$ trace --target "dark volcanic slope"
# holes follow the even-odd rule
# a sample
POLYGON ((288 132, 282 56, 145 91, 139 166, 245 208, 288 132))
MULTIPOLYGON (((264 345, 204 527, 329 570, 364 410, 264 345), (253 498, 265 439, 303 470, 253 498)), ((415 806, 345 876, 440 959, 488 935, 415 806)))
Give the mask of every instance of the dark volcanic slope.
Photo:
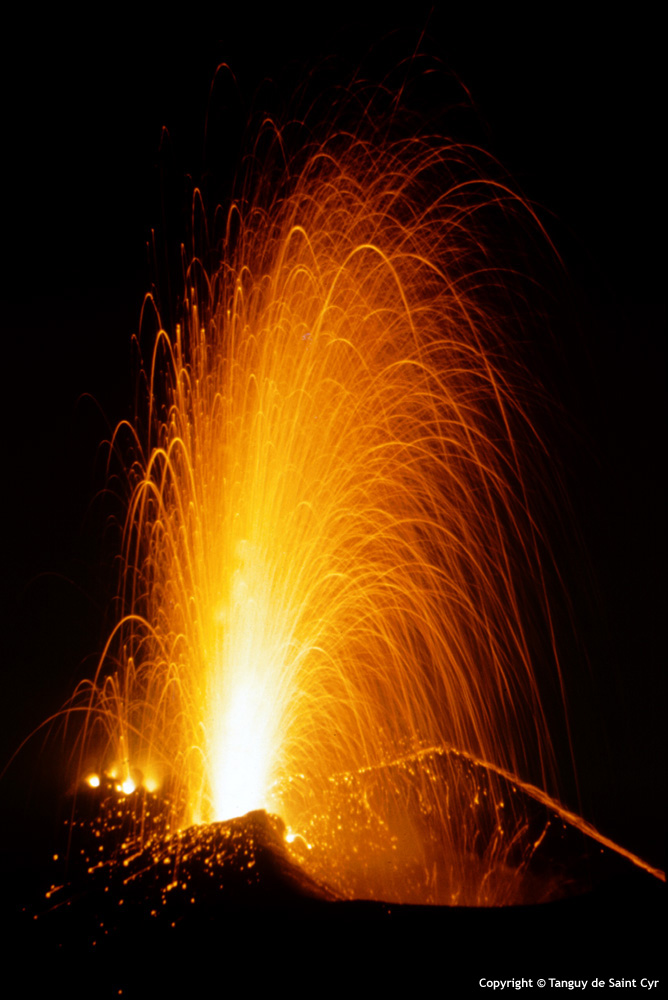
POLYGON ((50 889, 41 903, 24 911, 39 927, 40 936, 57 939, 64 948, 119 946, 117 941, 140 933, 161 935, 166 928, 182 930, 186 926, 203 933, 207 926, 243 909, 258 911, 296 907, 304 910, 335 898, 327 889, 316 884, 290 857, 284 837, 285 828, 282 820, 261 810, 229 821, 191 827, 174 835, 154 838, 146 847, 121 846, 107 858, 95 825, 84 826, 74 842, 84 863, 70 862, 67 881, 50 889), (96 850, 102 851, 101 860, 96 862, 96 850), (79 848, 80 841, 88 841, 86 848, 79 848))
MULTIPOLYGON (((319 977, 343 976, 350 982, 366 977, 374 987, 399 975, 418 975, 417 986, 427 974, 447 975, 447 982, 476 990, 480 976, 585 975, 655 976, 661 947, 661 915, 665 907, 665 886, 626 861, 590 845, 600 877, 597 887, 583 895, 542 905, 501 908, 434 907, 339 900, 305 874, 288 853, 281 819, 255 811, 242 818, 189 829, 176 835, 158 837, 143 851, 117 850, 106 862, 70 864, 70 880, 14 917, 7 958, 19 967, 30 997, 56 976, 66 975, 69 996, 176 996, 216 977, 242 976, 243 983, 274 987, 287 974, 291 982, 318 967, 319 977)), ((104 855, 94 823, 81 826, 90 851, 104 855)), ((581 855, 581 837, 563 842, 566 858, 574 844, 581 855)))

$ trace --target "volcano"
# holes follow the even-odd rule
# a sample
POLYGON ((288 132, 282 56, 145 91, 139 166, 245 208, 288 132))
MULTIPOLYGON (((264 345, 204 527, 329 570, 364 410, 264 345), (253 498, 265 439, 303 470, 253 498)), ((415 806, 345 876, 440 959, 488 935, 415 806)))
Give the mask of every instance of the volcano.
MULTIPOLYGON (((38 976, 55 960, 73 969, 91 969, 80 982, 87 985, 92 974, 100 995, 127 995, 129 987, 145 979, 170 984, 187 975, 194 957, 200 970, 213 969, 222 956, 257 963, 253 975, 273 982, 269 956, 311 954, 339 955, 344 967, 364 941, 368 961, 377 964, 394 941, 397 950, 389 966, 375 965, 380 978, 398 965, 410 965, 419 948, 422 962, 435 966, 442 960, 445 941, 449 949, 484 948, 488 963, 508 969, 508 958, 519 949, 526 955, 524 976, 567 953, 568 969, 590 969, 596 960, 608 967, 612 953, 626 958, 624 975, 636 973, 643 961, 653 968, 659 951, 659 908, 664 905, 665 887, 648 872, 567 821, 558 812, 508 780, 504 792, 510 811, 516 798, 517 811, 527 818, 523 845, 515 835, 513 850, 504 854, 498 879, 519 880, 525 899, 544 900, 515 906, 479 907, 428 906, 399 902, 345 897, 336 868, 331 868, 336 886, 312 875, 322 863, 309 861, 310 848, 300 836, 293 839, 280 818, 259 810, 229 821, 205 824, 171 834, 154 830, 140 847, 119 823, 114 830, 108 814, 123 815, 122 800, 109 801, 105 788, 79 800, 74 824, 68 830, 70 853, 63 881, 19 912, 12 954, 45 956, 46 965, 32 970, 38 976), (103 825, 89 818, 97 810, 103 825)), ((484 798, 485 768, 460 760, 458 765, 484 798)), ((358 886, 366 863, 388 864, 387 857, 357 859, 349 884, 358 886)), ((160 801, 148 792, 142 810, 149 817, 160 801)), ((476 845, 487 870, 489 844, 476 845)), ((366 778, 366 793, 370 796, 372 781, 366 778)), ((487 824, 489 838, 493 839, 493 824, 487 824)))

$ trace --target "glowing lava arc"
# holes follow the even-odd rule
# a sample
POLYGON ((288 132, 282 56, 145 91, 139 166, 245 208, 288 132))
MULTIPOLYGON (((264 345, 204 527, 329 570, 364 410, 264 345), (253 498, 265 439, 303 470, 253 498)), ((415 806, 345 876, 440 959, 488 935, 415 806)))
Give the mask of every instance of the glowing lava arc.
MULTIPOLYGON (((377 768, 375 795, 318 822, 369 830, 393 852, 406 829, 423 825, 453 857, 453 872, 463 872, 478 833, 456 829, 458 777, 453 771, 437 786, 416 768, 399 781, 385 762, 445 743, 554 792, 554 764, 533 661, 542 628, 542 667, 559 676, 541 563, 547 551, 527 496, 538 484, 542 446, 521 403, 525 374, 510 358, 518 284, 499 267, 485 220, 532 214, 505 185, 481 176, 472 150, 426 137, 387 143, 334 132, 321 145, 304 149, 268 195, 269 181, 253 177, 254 195, 231 205, 217 271, 209 275, 195 257, 187 268, 183 323, 170 335, 160 328, 146 373, 147 415, 117 428, 111 446, 125 455, 130 490, 120 594, 124 613, 109 639, 94 680, 81 686, 76 697, 89 708, 81 745, 82 775, 104 760, 117 763, 121 782, 133 768, 158 778, 169 792, 174 828, 266 808, 280 812, 296 831, 324 804, 333 779, 377 768)), ((500 810, 490 775, 490 816, 500 810)), ((386 888, 370 879, 368 894, 382 895, 386 888)))

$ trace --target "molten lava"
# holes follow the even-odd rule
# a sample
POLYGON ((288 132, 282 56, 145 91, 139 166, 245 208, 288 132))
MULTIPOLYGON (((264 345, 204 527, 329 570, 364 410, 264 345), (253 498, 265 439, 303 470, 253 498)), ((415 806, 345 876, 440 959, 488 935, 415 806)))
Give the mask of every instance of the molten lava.
POLYGON ((341 894, 435 902, 508 902, 518 898, 509 860, 529 824, 507 795, 507 777, 515 775, 554 795, 556 770, 535 665, 561 683, 543 572, 550 554, 537 518, 543 448, 524 403, 531 380, 512 355, 514 330, 523 305, 519 279, 507 274, 485 220, 534 219, 526 203, 480 172, 474 151, 434 138, 368 139, 333 130, 323 142, 306 147, 277 178, 273 161, 229 208, 217 268, 208 272, 197 255, 186 266, 182 323, 169 333, 159 325, 150 362, 145 366, 146 408, 116 429, 111 451, 123 456, 129 486, 119 598, 122 609, 93 679, 80 686, 74 702, 87 710, 80 746, 81 776, 112 765, 125 795, 144 781, 161 788, 172 831, 265 808, 281 815, 297 837, 303 863, 341 894), (367 854, 352 880, 341 858, 367 854), (461 761, 490 762, 484 781, 461 761))

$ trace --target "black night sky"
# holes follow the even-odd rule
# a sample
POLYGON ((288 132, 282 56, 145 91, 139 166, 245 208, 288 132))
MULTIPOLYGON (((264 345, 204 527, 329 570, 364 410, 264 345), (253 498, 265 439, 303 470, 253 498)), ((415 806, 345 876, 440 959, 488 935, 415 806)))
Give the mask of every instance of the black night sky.
MULTIPOLYGON (((363 4, 305 14, 286 6, 231 14, 222 4, 214 16, 185 13, 171 24, 147 17, 133 22, 82 22, 59 15, 38 24, 18 17, 6 31, 3 90, 3 458, 4 529, 2 592, 2 766, 27 734, 66 700, 78 680, 92 671, 105 634, 105 610, 113 591, 110 555, 99 541, 108 507, 95 497, 104 481, 99 443, 111 425, 132 413, 131 338, 153 276, 145 248, 152 226, 163 232, 160 169, 169 160, 170 220, 180 197, 210 163, 202 152, 207 96, 217 64, 228 62, 239 81, 239 106, 226 120, 239 122, 263 78, 273 79, 280 106, 289 107, 290 89, 326 58, 335 57, 329 74, 398 57, 410 57, 424 28, 422 48, 464 83, 476 111, 454 114, 452 129, 487 145, 534 203, 565 263, 551 337, 536 348, 538 364, 569 418, 556 417, 553 448, 564 471, 582 541, 581 571, 571 562, 569 583, 583 656, 569 691, 585 815, 606 833, 656 864, 664 866, 664 577, 665 352, 663 298, 658 25, 634 15, 582 16, 582 6, 534 9, 533 14, 465 14, 417 3, 403 20, 363 4), (162 126, 169 130, 169 154, 159 154, 162 126)), ((40 755, 40 737, 12 764, 3 781, 4 823, 20 829, 35 812, 52 823, 42 802, 59 754, 40 755)), ((236 167, 241 126, 215 142, 215 161, 236 167)), ((182 236, 168 220, 167 238, 182 236)))

